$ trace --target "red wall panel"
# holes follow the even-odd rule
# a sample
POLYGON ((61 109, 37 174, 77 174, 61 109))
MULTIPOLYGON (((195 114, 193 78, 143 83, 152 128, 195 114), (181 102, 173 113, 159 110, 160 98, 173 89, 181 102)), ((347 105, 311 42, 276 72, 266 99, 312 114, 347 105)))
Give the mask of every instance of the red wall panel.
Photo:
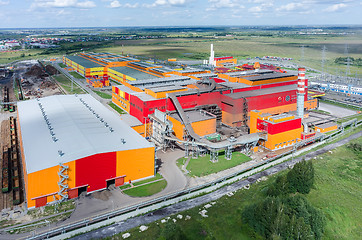
POLYGON ((45 206, 47 202, 47 197, 40 197, 42 198, 37 198, 35 201, 35 207, 37 208, 43 206, 45 206))
POLYGON ((268 133, 271 134, 276 134, 287 131, 293 130, 301 127, 301 120, 302 119, 299 118, 275 124, 268 123, 268 133))
POLYGON ((116 152, 112 152, 108 153, 97 154, 76 160, 76 187, 87 185, 89 185, 88 191, 93 191, 107 187, 106 180, 112 178, 116 177, 116 152))
POLYGON ((115 185, 116 187, 121 186, 124 184, 124 177, 119 178, 115 179, 115 185))
POLYGON ((258 130, 265 131, 263 130, 268 130, 266 129, 267 127, 263 124, 262 124, 264 121, 258 118, 257 121, 257 126, 256 126, 258 130))
POLYGON ((78 188, 74 189, 72 189, 68 190, 68 198, 71 199, 78 197, 78 188))

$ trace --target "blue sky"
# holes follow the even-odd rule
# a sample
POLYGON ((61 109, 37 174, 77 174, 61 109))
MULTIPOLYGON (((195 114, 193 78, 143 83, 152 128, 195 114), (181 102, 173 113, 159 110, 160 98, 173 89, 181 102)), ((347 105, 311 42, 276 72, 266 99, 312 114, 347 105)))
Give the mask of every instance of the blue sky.
POLYGON ((125 26, 190 26, 213 25, 314 25, 337 24, 362 24, 362 1, 354 0, 335 1, 331 0, 310 0, 288 1, 258 0, 139 0, 0 0, 0 28, 65 27, 102 27, 125 26))

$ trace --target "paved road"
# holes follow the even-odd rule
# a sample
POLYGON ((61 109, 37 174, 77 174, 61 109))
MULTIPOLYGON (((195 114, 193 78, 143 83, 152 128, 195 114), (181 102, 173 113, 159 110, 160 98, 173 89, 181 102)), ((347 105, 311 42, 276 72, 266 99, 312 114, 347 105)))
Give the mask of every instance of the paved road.
MULTIPOLYGON (((165 154, 161 153, 158 154, 162 162, 159 173, 164 176, 168 184, 165 189, 158 193, 149 197, 131 197, 123 193, 117 188, 113 188, 110 190, 111 194, 107 194, 108 190, 104 190, 100 195, 108 195, 102 200, 96 197, 98 193, 91 194, 86 196, 82 196, 76 200, 77 205, 75 210, 72 214, 70 218, 63 222, 62 225, 71 223, 97 214, 101 214, 107 212, 112 209, 124 208, 132 205, 156 198, 165 195, 185 189, 186 183, 186 178, 179 169, 176 164, 177 159, 183 156, 183 152, 179 150, 167 155, 167 161, 165 154)), ((54 225, 54 227, 59 227, 59 225, 54 225)))
POLYGON ((71 238, 74 240, 82 240, 95 239, 107 237, 120 233, 141 225, 145 225, 155 221, 159 220, 168 216, 174 214, 199 206, 218 199, 230 192, 236 191, 244 187, 249 184, 255 183, 260 178, 264 176, 268 176, 284 170, 305 158, 306 160, 310 160, 316 156, 327 152, 335 148, 343 145, 347 143, 351 140, 362 136, 362 131, 347 138, 326 146, 318 150, 312 152, 308 154, 280 164, 263 171, 245 179, 232 184, 200 197, 199 197, 181 202, 175 204, 138 217, 134 217, 122 222, 118 222, 109 226, 96 230, 71 238))
POLYGON ((356 111, 344 108, 334 105, 329 104, 322 102, 320 102, 319 105, 319 110, 327 111, 327 112, 331 113, 331 115, 338 117, 345 117, 356 114, 357 113, 356 111))

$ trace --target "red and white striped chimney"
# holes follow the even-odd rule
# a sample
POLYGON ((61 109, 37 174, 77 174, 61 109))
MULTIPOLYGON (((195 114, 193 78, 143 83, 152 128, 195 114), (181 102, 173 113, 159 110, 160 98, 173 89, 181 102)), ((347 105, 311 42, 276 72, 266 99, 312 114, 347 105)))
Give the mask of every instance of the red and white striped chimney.
POLYGON ((297 116, 303 119, 304 115, 304 108, 305 90, 305 68, 298 68, 298 79, 297 98, 297 116))

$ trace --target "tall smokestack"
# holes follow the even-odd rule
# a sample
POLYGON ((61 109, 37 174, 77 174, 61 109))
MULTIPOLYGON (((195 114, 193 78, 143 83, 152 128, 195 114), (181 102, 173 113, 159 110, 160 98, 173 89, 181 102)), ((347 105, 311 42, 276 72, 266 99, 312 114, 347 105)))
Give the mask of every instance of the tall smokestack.
POLYGON ((214 54, 213 45, 214 44, 211 44, 211 48, 209 60, 209 65, 214 66, 215 66, 214 54))
POLYGON ((305 90, 305 68, 298 68, 298 79, 297 98, 297 114, 302 120, 304 116, 304 108, 305 90))

